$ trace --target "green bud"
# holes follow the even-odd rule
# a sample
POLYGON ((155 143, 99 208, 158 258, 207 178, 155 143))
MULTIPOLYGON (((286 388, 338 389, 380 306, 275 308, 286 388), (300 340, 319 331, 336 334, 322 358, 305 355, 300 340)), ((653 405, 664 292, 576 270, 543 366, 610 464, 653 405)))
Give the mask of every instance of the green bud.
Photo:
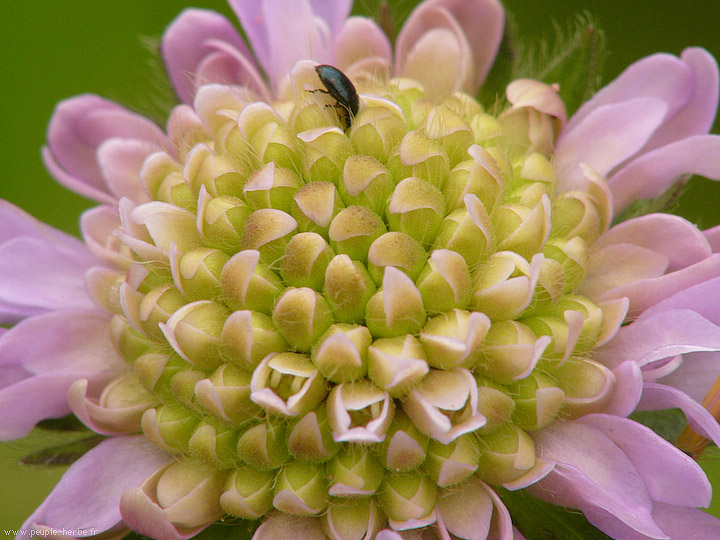
POLYGON ((402 397, 406 393, 422 379, 427 374, 429 369, 425 353, 419 341, 411 335, 405 335, 392 338, 377 339, 369 349, 368 364, 368 376, 378 387, 386 391, 394 398, 402 397))
POLYGON ((445 487, 457 484, 466 479, 477 470, 480 457, 480 449, 475 434, 466 434, 446 445, 433 440, 430 441, 427 450, 427 458, 423 464, 423 470, 438 486, 445 487))
POLYGON ((588 265, 589 250, 588 246, 582 238, 578 237, 574 237, 569 240, 565 240, 561 238, 553 239, 547 242, 543 250, 543 254, 547 257, 556 261, 560 264, 564 272, 565 282, 564 292, 570 292, 576 289, 582 282, 585 276, 588 265))
POLYGON ((221 274, 224 266, 230 258, 221 251, 209 248, 197 248, 185 254, 180 259, 178 273, 183 290, 188 297, 196 300, 201 299, 218 298, 221 293, 221 274))
POLYGON ((375 100, 371 97, 365 97, 373 106, 365 107, 356 115, 351 128, 350 139, 359 154, 370 156, 384 163, 388 160, 391 149, 395 149, 407 131, 406 120, 402 110, 394 103, 379 99, 375 100))
POLYGON ((203 144, 199 144, 192 150, 187 159, 183 170, 183 174, 194 194, 198 194, 202 185, 213 198, 227 195, 237 197, 241 196, 244 179, 242 175, 236 168, 235 164, 225 155, 217 154, 210 148, 203 144))
POLYGON ((224 299, 231 308, 236 310, 249 309, 270 315, 276 300, 284 288, 280 277, 260 262, 260 253, 255 250, 245 250, 236 254, 227 262, 223 268, 221 277, 224 299))
POLYGON ((391 230, 405 233, 422 244, 430 244, 434 241, 446 211, 445 199, 440 191, 431 184, 415 177, 409 177, 398 183, 393 192, 388 205, 388 223, 391 230))
POLYGON ((169 342, 177 352, 187 360, 202 369, 215 369, 222 363, 220 337, 223 326, 230 312, 224 306, 209 300, 201 300, 186 305, 176 311, 162 328, 169 342))
POLYGON ((231 255, 237 252, 240 248, 242 231, 251 211, 247 204, 237 197, 226 196, 211 198, 209 196, 198 200, 198 221, 201 233, 204 237, 207 244, 211 247, 219 249, 231 255))
POLYGON ((421 465, 425 459, 429 440, 427 436, 419 431, 415 425, 403 411, 399 408, 378 453, 378 457, 384 466, 388 469, 395 472, 407 472, 415 469, 421 465))
POLYGON ((338 321, 346 323, 359 323, 364 322, 365 309, 368 301, 376 291, 376 287, 369 275, 364 265, 357 261, 353 261, 349 256, 342 254, 334 257, 329 263, 325 273, 325 280, 324 293, 335 317, 338 321))
POLYGON ((336 497, 346 497, 369 496, 376 492, 383 479, 385 471, 381 463, 364 447, 357 445, 352 445, 345 449, 341 449, 328 464, 327 474, 330 480, 329 494, 336 497))
POLYGON ((371 342, 371 336, 366 327, 362 326, 343 324, 334 324, 328 330, 318 341, 313 348, 311 359, 313 363, 328 380, 338 383, 349 382, 363 377, 367 371, 367 360, 368 348, 371 342))
POLYGON ((604 411, 607 404, 611 398, 615 388, 615 376, 608 368, 599 363, 586 358, 581 359, 571 359, 561 365, 552 373, 559 387, 564 393, 565 400, 560 415, 564 418, 576 418, 582 415, 604 411))
POLYGON ((514 318, 525 310, 531 302, 534 292, 534 286, 539 269, 529 263, 521 256, 513 252, 497 252, 492 255, 480 266, 475 274, 472 297, 470 304, 470 309, 484 312, 493 322, 514 318))
POLYGON ((466 367, 471 368, 478 360, 483 340, 490 327, 490 320, 482 313, 454 309, 428 320, 420 335, 420 341, 427 356, 428 363, 433 367, 441 369, 452 369, 456 367, 466 367))
POLYGON ((347 254, 351 259, 363 262, 367 260, 368 251, 372 243, 386 231, 385 225, 381 218, 369 209, 361 206, 349 206, 338 213, 332 220, 328 233, 331 244, 335 252, 347 254))
POLYGON ((243 191, 246 200, 253 209, 272 208, 289 213, 294 194, 299 190, 303 183, 294 171, 285 168, 277 167, 275 163, 268 163, 253 173, 248 179, 244 186, 243 191))
POLYGON ((454 111, 444 103, 440 105, 432 108, 428 113, 425 124, 425 130, 428 136, 432 139, 440 142, 447 155, 450 166, 453 166, 466 157, 466 149, 473 143, 474 137, 471 128, 461 115, 454 111))
POLYGON ((421 474, 398 474, 388 474, 378 491, 377 498, 378 502, 390 521, 390 525, 397 529, 404 523, 409 522, 418 526, 434 522, 435 518, 434 510, 437 492, 436 486, 432 480, 421 474))
POLYGON ((498 241, 498 249, 512 251, 528 259, 542 250, 549 236, 552 223, 551 218, 550 203, 548 198, 545 194, 534 208, 516 204, 508 204, 501 206, 493 217, 498 241))
POLYGON ((472 290, 470 272, 466 261, 460 254, 454 251, 443 249, 438 249, 433 251, 425 266, 416 280, 416 284, 421 294, 425 308, 430 313, 436 312, 440 313, 449 311, 455 308, 466 308, 470 301, 472 290))
POLYGON ((394 416, 395 405, 389 395, 367 380, 363 380, 350 383, 341 383, 332 389, 326 401, 328 420, 333 432, 333 438, 338 442, 373 443, 382 442, 394 416))
POLYGON ((382 284, 385 268, 391 266, 403 271, 413 280, 417 278, 425 263, 427 256, 421 245, 411 237, 403 233, 397 232, 388 232, 378 237, 370 246, 368 252, 368 272, 377 285, 382 284))
POLYGON ((381 289, 372 296, 366 305, 365 316, 366 325, 374 337, 392 337, 401 335, 418 333, 426 321, 426 315, 421 296, 417 288, 406 274, 389 265, 385 270, 381 289))
POLYGON ((227 474, 212 467, 208 467, 195 462, 185 461, 172 463, 161 475, 157 483, 155 499, 169 521, 174 525, 184 529, 201 527, 220 518, 223 512, 219 502, 227 474))
POLYGON ((285 424, 281 422, 276 422, 267 420, 250 428, 239 437, 237 448, 237 455, 255 469, 265 470, 278 468, 289 460, 289 455, 286 443, 285 424))
POLYGON ((482 204, 476 196, 471 194, 465 196, 465 207, 454 211, 444 218, 434 244, 435 247, 454 251, 463 256, 469 268, 474 269, 483 260, 487 257, 494 241, 492 227, 488 216, 482 204))
POLYGON ((116 351, 129 361, 132 362, 147 352, 151 345, 147 337, 130 326, 124 318, 116 315, 110 319, 110 328, 111 340, 116 351))
POLYGON ((375 537, 376 533, 383 528, 385 517, 374 500, 370 498, 364 499, 347 499, 340 503, 332 503, 322 517, 323 530, 330 540, 363 540, 375 537))
POLYGON ((325 279, 326 269, 334 254, 322 236, 314 232, 298 233, 291 239, 287 246, 283 257, 280 263, 280 273, 288 286, 297 287, 308 287, 318 291, 322 290, 325 279))
POLYGON ((220 498, 220 504, 223 510, 232 516, 254 520, 260 518, 272 509, 273 487, 276 475, 275 471, 260 471, 250 466, 240 465, 233 470, 228 477, 224 486, 225 490, 220 498))
POLYGON ((565 395, 552 378, 535 370, 530 376, 507 386, 507 390, 514 400, 515 406, 512 416, 513 423, 523 430, 535 430, 543 427, 552 421, 557 415, 563 405, 565 395))
POLYGON ((250 398, 251 389, 250 385, 252 376, 250 372, 244 371, 234 366, 226 364, 217 369, 209 378, 205 378, 197 382, 194 387, 194 392, 197 402, 210 414, 219 420, 234 425, 243 425, 256 416, 260 409, 250 398))
POLYGON ((445 151, 439 143, 430 139, 418 129, 407 133, 400 144, 400 159, 403 165, 411 168, 412 174, 407 176, 415 176, 430 182, 441 190, 449 173, 450 167, 448 157, 445 151))
POLYGON ((322 295, 307 287, 300 288, 286 288, 278 300, 272 313, 272 321, 294 351, 309 352, 313 345, 324 332, 329 328, 333 321, 332 313, 328 304, 322 295))
POLYGON ((221 338, 223 349, 223 358, 227 361, 249 370, 254 369, 264 357, 273 352, 281 352, 287 349, 287 343, 277 330, 270 317, 258 312, 244 310, 233 312, 227 319, 223 327, 221 338))
POLYGON ((260 259, 266 266, 272 266, 280 260, 290 239, 292 234, 297 228, 297 221, 288 214, 280 210, 270 209, 258 209, 247 218, 241 239, 241 247, 245 250, 251 249, 256 250, 260 253, 260 259))
POLYGON ((339 450, 339 445, 333 439, 327 416, 325 405, 321 405, 309 412, 293 425, 288 438, 288 449, 292 456, 302 461, 313 462, 326 462, 339 450))
POLYGON ((163 340, 163 334, 159 326, 160 323, 165 324, 174 312, 187 303, 187 301, 179 290, 174 286, 170 284, 165 284, 151 290, 142 300, 139 307, 138 314, 143 330, 147 335, 158 341, 163 340))
POLYGON ((535 464, 535 449, 532 439, 521 429, 507 423, 491 433, 479 437, 482 454, 479 463, 478 474, 482 480, 494 485, 504 484, 518 479, 531 470, 535 464))
POLYGON ((305 142, 303 162, 305 166, 305 176, 310 182, 317 181, 329 181, 337 185, 340 179, 345 161, 353 152, 349 139, 341 130, 330 128, 319 128, 297 134, 298 139, 305 142))
POLYGON ((198 418, 185 408, 178 405, 161 405, 155 408, 148 409, 143 415, 141 422, 143 433, 146 437, 161 448, 173 453, 180 453, 188 451, 188 443, 199 422, 198 418))
POLYGON ((225 469, 235 467, 237 458, 235 454, 238 437, 238 430, 231 428, 221 427, 205 422, 201 422, 188 442, 188 450, 192 456, 203 462, 218 468, 225 469))
POLYGON ((379 215, 383 214, 387 205, 387 200, 393 190, 393 181, 386 167, 375 159, 366 155, 352 155, 345 161, 342 179, 339 185, 339 193, 347 206, 358 205, 370 208, 374 212, 379 215))
POLYGON ((298 224, 298 230, 304 232, 315 232, 326 237, 331 223, 334 218, 344 207, 340 195, 333 184, 329 182, 312 182, 305 185, 294 194, 290 213, 296 220, 298 224))
POLYGON ((315 464, 293 461, 283 467, 277 477, 274 488, 273 506, 280 511, 295 515, 317 515, 327 507, 328 501, 328 489, 324 466, 315 464))

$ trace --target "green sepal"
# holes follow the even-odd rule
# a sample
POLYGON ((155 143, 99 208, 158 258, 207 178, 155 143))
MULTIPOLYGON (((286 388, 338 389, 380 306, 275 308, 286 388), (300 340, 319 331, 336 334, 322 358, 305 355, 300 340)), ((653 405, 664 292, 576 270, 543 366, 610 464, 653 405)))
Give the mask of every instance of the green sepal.
POLYGON ((495 487, 497 492, 512 516, 513 523, 527 540, 611 540, 608 536, 589 523, 583 514, 576 510, 550 504, 534 497, 522 491, 510 491, 503 488, 495 487))
POLYGON ((636 199, 613 220, 613 226, 625 221, 652 213, 676 213, 679 200, 687 190, 689 176, 684 176, 677 182, 672 185, 663 193, 657 197, 650 199, 636 199))
POLYGON ((38 450, 33 450, 20 459, 20 463, 24 465, 63 466, 70 465, 79 459, 86 453, 105 439, 105 437, 93 433, 89 435, 80 437, 76 436, 70 437, 66 437, 67 441, 42 448, 38 450))

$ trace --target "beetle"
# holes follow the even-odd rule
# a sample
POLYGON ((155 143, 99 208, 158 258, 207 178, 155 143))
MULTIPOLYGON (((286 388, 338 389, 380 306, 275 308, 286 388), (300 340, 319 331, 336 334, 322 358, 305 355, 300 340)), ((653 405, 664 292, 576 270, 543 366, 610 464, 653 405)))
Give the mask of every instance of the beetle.
POLYGON ((317 90, 328 94, 338 102, 335 106, 340 108, 344 111, 343 118, 343 122, 346 129, 350 126, 353 117, 358 113, 359 107, 359 98, 356 90, 350 79, 341 71, 332 65, 323 64, 315 67, 315 70, 326 90, 317 90))

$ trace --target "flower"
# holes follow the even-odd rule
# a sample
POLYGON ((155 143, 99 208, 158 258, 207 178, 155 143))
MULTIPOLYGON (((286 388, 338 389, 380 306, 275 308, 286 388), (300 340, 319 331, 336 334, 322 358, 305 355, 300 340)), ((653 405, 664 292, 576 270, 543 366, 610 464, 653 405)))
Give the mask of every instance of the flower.
POLYGON ((712 303, 718 283, 717 229, 703 233, 683 219, 654 213, 611 226, 613 216, 636 198, 655 197, 688 172, 718 178, 717 137, 707 134, 718 100, 717 65, 699 48, 640 60, 568 119, 554 87, 524 78, 507 86, 508 109, 493 116, 470 96, 482 82, 498 49, 504 15, 495 1, 428 0, 415 10, 400 33, 392 62, 389 43, 372 21, 346 17, 350 5, 266 2, 233 4, 257 59, 224 18, 206 11, 186 10, 170 27, 163 38, 163 56, 182 103, 173 110, 165 132, 136 114, 93 95, 59 103, 49 127, 45 162, 61 183, 102 203, 82 217, 83 243, 41 225, 9 204, 2 207, 0 293, 3 322, 17 324, 0 335, 0 437, 22 437, 40 420, 72 414, 105 439, 77 461, 25 525, 22 532, 88 529, 110 537, 132 530, 162 540, 191 537, 222 518, 262 519, 253 538, 521 538, 499 494, 500 487, 582 510, 589 521, 614 538, 664 538, 686 533, 717 536, 720 522, 697 509, 709 503, 709 483, 695 462, 649 429, 626 417, 636 409, 682 408, 697 431, 719 442, 720 425, 697 403, 719 371, 712 353, 720 349, 717 309, 712 303), (331 61, 352 78, 362 106, 349 122, 324 90, 314 66, 331 61))

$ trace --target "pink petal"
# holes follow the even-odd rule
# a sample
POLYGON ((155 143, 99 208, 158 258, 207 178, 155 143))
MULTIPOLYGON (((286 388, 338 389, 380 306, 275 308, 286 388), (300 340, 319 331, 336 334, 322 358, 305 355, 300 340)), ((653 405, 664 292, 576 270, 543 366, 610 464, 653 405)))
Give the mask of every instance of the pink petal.
POLYGON ((680 58, 688 67, 692 74, 692 92, 689 98, 680 111, 667 121, 653 136, 645 150, 657 148, 678 140, 698 134, 707 134, 713 124, 718 104, 718 66, 713 56, 703 49, 695 47, 685 49, 680 58))
POLYGON ((312 9, 316 16, 324 19, 327 23, 333 35, 337 35, 341 30, 349 15, 352 7, 352 0, 310 0, 312 9))
POLYGON ((649 494, 654 501, 687 506, 705 507, 710 504, 712 493, 710 484, 703 471, 692 458, 656 434, 649 428, 631 420, 605 414, 591 414, 580 418, 578 422, 588 425, 602 432, 622 450, 642 477, 649 494))
POLYGON ((28 213, 7 201, 0 199, 0 245, 9 240, 20 237, 27 237, 36 239, 65 248, 83 250, 83 244, 77 238, 43 223, 28 213))
POLYGON ((559 137, 555 151, 555 163, 562 192, 574 188, 582 179, 581 163, 587 164, 601 175, 605 175, 643 147, 652 134, 661 124, 667 113, 667 104, 657 98, 643 97, 644 98, 626 99, 619 103, 612 103, 595 108, 571 128, 572 118, 559 137))
POLYGON ((112 202, 114 198, 108 197, 106 185, 97 161, 96 152, 100 144, 107 139, 115 137, 148 141, 163 147, 169 147, 167 139, 162 131, 148 119, 131 112, 112 102, 93 95, 86 94, 60 102, 56 107, 48 128, 48 148, 44 149, 43 154, 47 167, 60 183, 82 194, 103 202, 112 202))
MULTIPOLYGON (((167 28, 163 36, 161 48, 164 60, 173 85, 182 101, 186 103, 192 103, 197 88, 195 76, 201 61, 214 49, 208 44, 208 40, 217 40, 225 42, 235 49, 239 54, 248 59, 252 58, 251 54, 247 47, 230 21, 221 15, 212 11, 197 9, 185 9, 167 28)), ((212 82, 229 82, 217 80, 212 82)))
POLYGON ((681 364, 668 375, 657 379, 657 382, 674 387, 682 391, 696 401, 702 402, 714 382, 720 374, 720 352, 696 352, 683 355, 681 364))
POLYGON ((116 198, 126 197, 138 205, 150 199, 140 180, 140 170, 145 160, 149 155, 162 150, 162 147, 147 141, 132 139, 111 138, 103 142, 98 148, 97 159, 103 175, 110 191, 116 198))
POLYGON ((703 231, 703 233, 707 239, 711 246, 714 252, 720 251, 720 225, 711 228, 703 231))
POLYGON ((66 309, 89 309, 94 306, 85 289, 84 272, 99 261, 86 249, 68 249, 30 238, 19 238, 0 245, 0 300, 7 304, 43 310, 66 309))
POLYGON ((392 58, 391 46, 387 37, 373 20, 362 17, 352 17, 346 21, 335 41, 335 61, 337 66, 344 70, 367 58, 381 58, 386 60, 389 67, 392 58))
POLYGON ((86 211, 81 215, 80 228, 87 247, 99 258, 113 266, 120 268, 127 268, 132 260, 126 253, 122 253, 122 245, 116 235, 117 230, 121 227, 120 218, 116 208, 104 205, 92 208, 86 211))
POLYGON ((669 144, 646 153, 631 161, 608 179, 608 183, 612 191, 614 208, 616 213, 620 212, 636 199, 644 199, 657 197, 685 174, 697 174, 713 179, 720 179, 720 161, 714 158, 720 153, 720 135, 695 135, 669 144))
POLYGON ((716 277, 684 289, 654 305, 647 310, 647 314, 668 309, 687 309, 692 310, 713 323, 720 326, 720 304, 716 300, 720 292, 720 277, 716 277))
POLYGON ((190 529, 175 527, 169 520, 164 510, 144 492, 142 488, 134 488, 126 491, 122 494, 119 505, 119 509, 123 520, 133 531, 157 540, 186 540, 196 535, 208 526, 203 526, 190 529))
POLYGON ((615 376, 615 383, 613 393, 609 401, 606 405, 604 409, 607 413, 625 417, 631 414, 635 409, 641 397, 643 385, 643 376, 640 368, 632 359, 621 363, 611 370, 615 376))
POLYGON ((656 98, 668 104, 668 118, 676 113, 680 108, 686 104, 692 93, 693 79, 692 72, 684 62, 672 55, 661 53, 646 57, 636 62, 623 71, 617 78, 599 91, 575 113, 566 126, 567 131, 574 130, 588 116, 594 111, 603 106, 629 101, 639 97, 650 98, 656 98))
POLYGON ((215 40, 208 40, 207 45, 213 52, 208 53, 198 65, 195 75, 195 87, 198 88, 203 85, 217 83, 229 85, 240 85, 255 91, 265 99, 269 101, 272 95, 266 85, 253 59, 226 42, 215 40))
POLYGON ((684 219, 670 214, 649 214, 625 221, 613 227, 601 236, 592 248, 597 249, 607 245, 626 243, 643 247, 665 256, 669 262, 668 271, 672 271, 698 262, 712 254, 709 243, 697 227, 684 219))
POLYGON ((683 505, 676 506, 660 503, 654 503, 652 512, 653 518, 667 535, 674 540, 690 540, 720 538, 720 520, 707 512, 696 508, 689 508, 683 505))
POLYGON ((673 310, 669 309, 645 314, 629 325, 622 328, 613 340, 596 351, 598 360, 611 367, 617 365, 622 361, 631 360, 642 366, 655 361, 694 351, 720 351, 720 328, 691 310, 673 310))
POLYGON ((687 394, 675 388, 657 383, 645 382, 643 394, 637 410, 659 410, 675 408, 679 408, 685 415, 691 428, 698 433, 713 441, 716 445, 720 445, 720 426, 710 413, 698 403, 690 398, 687 394))
POLYGON ((24 526, 29 527, 35 522, 60 530, 67 529, 94 529, 98 532, 105 531, 113 527, 121 521, 119 506, 121 496, 124 491, 139 485, 156 470, 171 461, 171 456, 159 450, 141 436, 133 437, 115 437, 105 440, 73 464, 53 490, 43 505, 41 513, 36 512, 24 526))
POLYGON ((542 113, 558 118, 564 123, 566 120, 566 112, 564 104, 558 95, 557 90, 553 87, 532 79, 517 79, 510 83, 506 89, 506 95, 508 100, 515 108, 526 107, 530 107, 535 109, 542 113))

